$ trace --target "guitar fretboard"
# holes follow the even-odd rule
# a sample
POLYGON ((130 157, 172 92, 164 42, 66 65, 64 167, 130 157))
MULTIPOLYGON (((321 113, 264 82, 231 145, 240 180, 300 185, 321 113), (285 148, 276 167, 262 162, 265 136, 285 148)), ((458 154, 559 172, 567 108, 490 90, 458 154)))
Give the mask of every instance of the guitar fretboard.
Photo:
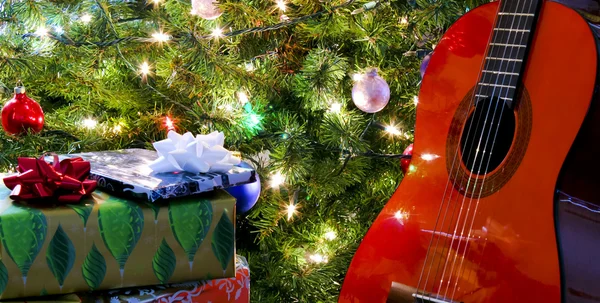
POLYGON ((540 0, 505 0, 501 2, 483 67, 476 92, 476 96, 478 100, 494 96, 501 98, 511 103, 515 96, 529 48, 541 2, 540 0))

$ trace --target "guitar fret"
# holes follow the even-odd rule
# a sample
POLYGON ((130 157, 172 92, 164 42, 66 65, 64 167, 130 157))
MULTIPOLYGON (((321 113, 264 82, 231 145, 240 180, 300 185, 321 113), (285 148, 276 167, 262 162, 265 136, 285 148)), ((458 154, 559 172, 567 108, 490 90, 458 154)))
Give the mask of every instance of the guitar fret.
POLYGON ((533 17, 535 16, 535 14, 529 13, 513 13, 503 12, 499 12, 498 15, 518 16, 533 17))
POLYGON ((480 81, 479 85, 486 86, 490 86, 502 88, 516 89, 516 87, 511 85, 505 85, 493 84, 481 82, 480 81))
POLYGON ((504 72, 494 71, 484 70, 481 72, 486 73, 497 74, 506 75, 515 76, 519 76, 519 73, 509 72, 504 72))
POLYGON ((490 45, 495 46, 513 47, 523 48, 528 46, 527 45, 515 44, 499 43, 490 43, 490 45))
POLYGON ((521 29, 505 28, 494 28, 494 30, 498 31, 502 31, 517 32, 528 33, 531 31, 527 29, 521 29))
POLYGON ((493 57, 486 57, 486 59, 496 60, 505 61, 517 62, 521 62, 524 60, 520 59, 503 58, 493 57))

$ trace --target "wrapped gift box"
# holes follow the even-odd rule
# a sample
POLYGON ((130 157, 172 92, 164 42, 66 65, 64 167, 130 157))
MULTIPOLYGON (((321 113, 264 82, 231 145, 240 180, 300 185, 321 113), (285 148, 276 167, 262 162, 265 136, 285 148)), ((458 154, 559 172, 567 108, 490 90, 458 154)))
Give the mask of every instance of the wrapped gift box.
POLYGON ((94 152, 76 154, 62 155, 61 160, 68 157, 80 157, 91 163, 90 179, 98 180, 98 188, 130 199, 141 199, 153 202, 161 199, 165 200, 177 197, 182 197, 240 185, 255 182, 257 173, 252 169, 235 166, 226 173, 203 173, 195 174, 187 172, 161 173, 155 173, 147 166, 159 157, 155 151, 140 149, 125 149, 125 150, 94 152))
POLYGON ((109 291, 95 292, 91 294, 81 294, 82 302, 96 303, 99 302, 114 303, 121 302, 125 303, 132 302, 148 303, 153 302, 162 303, 160 302, 203 303, 209 302, 216 303, 248 303, 250 295, 250 273, 248 263, 244 257, 237 256, 236 261, 236 274, 235 278, 229 278, 195 282, 154 286, 150 287, 123 289, 109 291))
POLYGON ((184 281, 234 277, 235 269, 235 199, 222 190, 191 197, 174 199, 160 203, 137 203, 97 191, 81 203, 61 206, 50 205, 43 207, 14 202, 9 197, 10 192, 0 181, 0 238, 2 246, 0 250, 0 299, 38 296, 44 294, 64 294, 85 291, 173 283, 184 281))

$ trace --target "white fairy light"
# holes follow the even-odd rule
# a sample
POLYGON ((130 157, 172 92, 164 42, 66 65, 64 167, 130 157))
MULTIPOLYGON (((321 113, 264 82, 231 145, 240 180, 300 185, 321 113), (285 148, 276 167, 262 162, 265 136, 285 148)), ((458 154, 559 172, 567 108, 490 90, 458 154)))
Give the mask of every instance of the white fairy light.
POLYGON ((252 62, 249 62, 245 64, 245 69, 247 72, 251 72, 255 70, 256 69, 253 64, 252 62))
POLYGON ((287 213, 287 220, 291 220, 291 219, 296 212, 296 206, 292 203, 290 203, 287 207, 286 209, 287 213))
POLYGON ((318 264, 319 263, 327 263, 327 258, 320 254, 313 254, 309 256, 309 259, 313 262, 318 264))
POLYGON ((286 4, 284 0, 277 0, 276 3, 279 9, 283 11, 284 12, 285 12, 287 8, 286 4))
POLYGON ((82 121, 83 126, 88 129, 94 129, 97 125, 97 121, 91 118, 87 118, 82 121))
POLYGON ((62 27, 60 26, 54 26, 54 30, 56 34, 60 35, 64 33, 64 31, 62 27))
POLYGON ((92 16, 90 14, 86 13, 80 17, 80 19, 84 24, 88 24, 92 20, 92 16))
POLYGON ((156 32, 152 34, 152 37, 155 42, 157 42, 161 43, 166 42, 171 39, 169 35, 162 32, 156 32))
POLYGON ((396 127, 398 126, 393 125, 389 125, 385 127, 385 131, 390 134, 393 135, 400 135, 403 133, 396 127))
POLYGON ((282 172, 278 172, 273 175, 272 175, 270 180, 270 184, 272 188, 276 188, 283 184, 285 181, 285 176, 280 173, 282 172))
POLYGON ((238 99, 241 104, 244 105, 248 102, 249 102, 249 98, 247 94, 243 91, 239 91, 237 94, 238 99))
POLYGON ((116 125, 112 128, 112 132, 117 134, 120 133, 121 133, 122 129, 122 127, 119 123, 118 125, 116 125))
POLYGON ((357 74, 359 73, 355 74, 352 77, 355 82, 360 81, 364 78, 364 75, 362 74, 357 74))
POLYGON ((418 96, 414 96, 413 98, 413 102, 415 106, 417 106, 419 102, 419 98, 418 96))
POLYGON ((408 24, 408 19, 407 17, 403 17, 403 19, 402 17, 400 23, 404 25, 408 24))
POLYGON ((212 31, 211 35, 215 38, 223 37, 223 30, 220 28, 216 28, 212 31))
POLYGON ((39 26, 35 32, 35 35, 40 37, 44 37, 48 35, 48 29, 46 27, 42 26, 39 26))
POLYGON ((329 110, 332 113, 340 113, 341 111, 342 105, 340 103, 336 102, 335 102, 331 104, 329 110))
POLYGON ((150 68, 149 64, 145 61, 140 65, 140 73, 144 75, 148 75, 150 72, 150 68))
POLYGON ((330 231, 324 234, 325 239, 329 240, 333 240, 337 237, 335 232, 334 231, 330 231))

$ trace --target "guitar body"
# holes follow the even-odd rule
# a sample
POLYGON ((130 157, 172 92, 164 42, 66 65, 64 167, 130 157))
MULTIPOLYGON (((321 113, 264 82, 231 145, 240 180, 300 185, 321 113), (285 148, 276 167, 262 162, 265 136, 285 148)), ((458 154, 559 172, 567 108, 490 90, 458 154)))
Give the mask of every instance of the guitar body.
POLYGON ((557 237, 556 213, 557 187, 565 162, 589 113, 596 86, 598 55, 596 41, 588 24, 574 11, 558 3, 544 2, 541 6, 539 18, 522 77, 516 105, 505 112, 513 117, 514 129, 511 147, 496 168, 482 175, 470 172, 461 158, 459 145, 475 120, 467 120, 474 109, 470 106, 494 25, 499 2, 492 2, 472 10, 459 19, 447 32, 436 48, 422 83, 419 99, 413 156, 410 169, 397 190, 369 230, 356 253, 345 278, 339 302, 437 302, 432 300, 415 301, 413 295, 422 293, 445 302, 531 302, 558 303, 563 298, 560 250, 557 237))

